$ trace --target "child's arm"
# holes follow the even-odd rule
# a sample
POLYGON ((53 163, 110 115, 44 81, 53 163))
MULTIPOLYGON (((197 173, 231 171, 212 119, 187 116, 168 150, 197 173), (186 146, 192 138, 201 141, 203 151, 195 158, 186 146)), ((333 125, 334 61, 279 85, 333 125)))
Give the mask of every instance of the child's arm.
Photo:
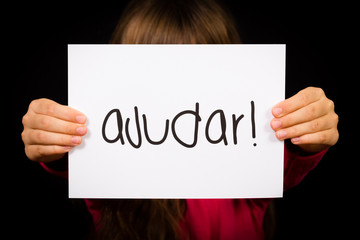
POLYGON ((49 99, 39 99, 31 102, 29 106, 28 111, 24 116, 22 121, 23 123, 24 129, 21 136, 25 146, 25 153, 30 160, 40 162, 48 162, 60 159, 69 151, 74 147, 82 143, 82 136, 86 135, 87 129, 85 125, 86 119, 85 115, 78 111, 67 106, 61 105, 49 99))
POLYGON ((308 87, 295 95, 275 105, 272 111, 275 118, 271 120, 271 126, 276 132, 276 137, 281 140, 290 139, 293 144, 296 145, 306 152, 319 152, 332 146, 338 141, 339 135, 337 128, 338 120, 338 116, 334 110, 334 103, 326 97, 323 90, 319 88, 308 87))

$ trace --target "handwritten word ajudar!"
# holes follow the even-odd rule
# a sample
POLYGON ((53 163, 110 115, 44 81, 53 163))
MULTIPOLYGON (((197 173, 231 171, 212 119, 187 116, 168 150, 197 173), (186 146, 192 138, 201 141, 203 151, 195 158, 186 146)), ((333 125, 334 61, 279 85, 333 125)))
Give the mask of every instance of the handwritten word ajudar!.
MULTIPOLYGON (((123 132, 125 129, 125 136, 130 145, 135 148, 140 148, 142 144, 142 133, 140 123, 138 107, 134 106, 135 122, 137 133, 137 142, 135 143, 130 135, 129 130, 130 118, 126 118, 125 125, 120 111, 119 109, 113 109, 106 115, 102 125, 102 138, 108 143, 113 143, 120 141, 123 146, 125 143, 123 132), (117 133, 116 137, 109 139, 106 133, 108 120, 112 114, 116 114, 117 133)), ((202 119, 199 113, 200 103, 195 103, 195 110, 186 110, 179 113, 175 116, 171 122, 171 132, 175 140, 184 147, 191 148, 195 147, 198 141, 199 125, 202 119), (183 141, 178 135, 177 130, 176 123, 178 119, 186 115, 194 115, 193 141, 191 143, 183 141)), ((213 112, 206 121, 205 136, 208 142, 212 144, 217 144, 222 142, 226 147, 228 144, 228 140, 226 134, 226 130, 227 126, 225 114, 223 110, 219 109, 213 112), (214 139, 210 137, 210 125, 215 116, 218 116, 220 120, 220 126, 221 133, 218 139, 214 139)), ((146 115, 142 114, 143 126, 143 130, 146 140, 153 145, 158 145, 165 142, 169 134, 170 120, 166 118, 165 125, 165 129, 163 137, 159 140, 155 141, 149 135, 146 115)), ((237 143, 237 130, 239 122, 244 118, 244 114, 239 115, 238 117, 234 114, 232 114, 232 139, 235 146, 237 143)), ((252 138, 256 138, 255 123, 255 106, 254 101, 251 101, 251 116, 252 138)), ((252 145, 256 146, 256 142, 252 145)))

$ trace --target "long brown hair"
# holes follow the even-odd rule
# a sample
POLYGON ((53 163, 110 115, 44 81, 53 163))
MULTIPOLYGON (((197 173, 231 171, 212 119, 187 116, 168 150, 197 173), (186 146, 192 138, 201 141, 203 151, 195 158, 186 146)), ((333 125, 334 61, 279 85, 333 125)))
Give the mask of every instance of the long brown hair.
POLYGON ((179 224, 185 213, 186 205, 185 200, 175 199, 174 200, 168 199, 111 199, 103 201, 101 228, 99 234, 100 239, 164 239, 184 239, 186 236, 179 224))
MULTIPOLYGON (((110 43, 115 44, 222 44, 240 43, 240 39, 235 24, 228 11, 213 0, 132 0, 125 10, 111 38, 110 43)), ((186 201, 177 199, 140 199, 132 200, 128 199, 126 200, 105 200, 103 203, 101 226, 99 237, 102 239, 170 239, 187 238, 185 234, 178 224, 184 217, 186 209, 186 201)))
POLYGON ((240 39, 234 21, 228 11, 218 3, 213 0, 138 0, 131 1, 125 10, 114 32, 110 43, 119 44, 225 44, 240 43, 240 39))

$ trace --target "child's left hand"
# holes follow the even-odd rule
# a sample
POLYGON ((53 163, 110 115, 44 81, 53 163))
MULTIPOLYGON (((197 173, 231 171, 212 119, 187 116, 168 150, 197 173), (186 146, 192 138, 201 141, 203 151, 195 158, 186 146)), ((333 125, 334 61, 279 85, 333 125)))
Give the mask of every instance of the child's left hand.
POLYGON ((298 146, 303 150, 307 152, 318 152, 333 146, 338 141, 339 135, 337 128, 338 120, 338 116, 334 111, 334 102, 326 97, 324 91, 320 88, 309 87, 299 92, 295 95, 279 103, 273 107, 272 112, 275 118, 271 122, 271 126, 275 132, 276 136, 279 140, 291 139, 292 143, 298 146))

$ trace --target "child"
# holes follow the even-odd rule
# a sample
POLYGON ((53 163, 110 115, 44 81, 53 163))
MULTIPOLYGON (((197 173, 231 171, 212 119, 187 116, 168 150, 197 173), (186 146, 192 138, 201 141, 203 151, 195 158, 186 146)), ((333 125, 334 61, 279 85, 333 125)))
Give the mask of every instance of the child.
MULTIPOLYGON (((213 199, 159 200, 94 200, 86 199, 86 203, 95 223, 99 238, 104 239, 264 239, 262 226, 265 212, 272 199, 213 199)), ((172 0, 142 0, 132 1, 126 10, 113 34, 111 43, 160 43, 203 44, 207 43, 218 44, 241 43, 233 21, 228 13, 212 0, 172 0)), ((288 139, 292 142, 286 146, 284 154, 284 191, 298 184, 318 163, 328 148, 336 143, 339 135, 337 129, 338 117, 334 111, 334 103, 318 88, 310 87, 275 105, 272 110, 273 118, 270 124, 279 140, 288 139)), ((28 111, 23 118, 24 130, 22 134, 26 154, 30 160, 40 162, 46 170, 55 174, 67 176, 66 168, 59 172, 59 167, 66 160, 65 154, 73 148, 81 144, 83 136, 87 134, 86 116, 77 110, 59 104, 49 99, 37 99, 30 103, 28 111)))

